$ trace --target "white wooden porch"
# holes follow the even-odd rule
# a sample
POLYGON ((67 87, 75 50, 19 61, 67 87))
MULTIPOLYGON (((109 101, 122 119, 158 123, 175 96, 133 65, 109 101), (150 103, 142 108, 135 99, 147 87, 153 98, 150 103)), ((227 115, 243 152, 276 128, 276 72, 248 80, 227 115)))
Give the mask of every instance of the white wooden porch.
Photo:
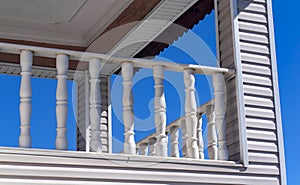
MULTIPOLYGON (((32 109, 31 102, 32 97, 31 88, 31 79, 38 70, 51 71, 53 76, 57 78, 56 99, 56 118, 57 122, 56 147, 57 150, 67 150, 68 143, 67 138, 67 130, 66 125, 68 108, 67 103, 68 97, 66 81, 69 78, 75 80, 87 74, 89 83, 85 88, 85 93, 88 94, 89 100, 84 104, 78 106, 85 106, 86 110, 83 114, 87 115, 85 131, 90 128, 90 134, 85 134, 85 139, 88 152, 93 152, 102 153, 101 130, 101 103, 100 76, 110 74, 116 69, 121 67, 123 80, 123 101, 124 144, 123 151, 124 154, 139 155, 144 155, 180 158, 179 151, 182 147, 183 158, 204 159, 204 148, 208 147, 209 155, 209 159, 216 160, 228 160, 228 152, 226 140, 225 109, 225 96, 226 98, 224 75, 234 75, 234 70, 215 67, 193 65, 177 64, 144 59, 124 58, 120 58, 101 54, 54 49, 4 43, 0 43, 0 51, 7 53, 20 55, 20 71, 14 70, 14 75, 21 75, 20 98, 20 127, 19 146, 23 148, 31 148, 31 142, 30 128, 31 110, 32 109), (150 136, 136 144, 134 137, 134 128, 133 97, 131 92, 132 86, 132 78, 134 74, 134 67, 141 68, 149 68, 153 70, 153 76, 155 83, 154 87, 155 91, 154 103, 155 121, 156 132, 150 136), (182 80, 185 85, 185 112, 186 116, 175 123, 172 123, 167 126, 166 119, 166 107, 164 89, 164 71, 173 71, 185 73, 182 80), (215 98, 211 101, 197 109, 195 95, 195 74, 200 74, 211 75, 213 79, 214 94, 215 98), (33 65, 33 56, 52 58, 56 59, 56 69, 50 68, 41 68, 33 65), (69 60, 78 60, 90 67, 84 71, 80 69, 73 71, 68 70, 69 60), (208 146, 204 146, 202 132, 202 116, 206 114, 208 121, 208 146), (182 129, 183 134, 182 138, 178 138, 178 129, 182 129), (168 134, 170 134, 171 147, 169 149, 167 142, 168 134), (171 150, 171 155, 168 156, 168 150, 171 150), (182 142, 182 146, 178 145, 182 142)), ((16 64, 3 63, 2 67, 12 67, 19 68, 16 64)))

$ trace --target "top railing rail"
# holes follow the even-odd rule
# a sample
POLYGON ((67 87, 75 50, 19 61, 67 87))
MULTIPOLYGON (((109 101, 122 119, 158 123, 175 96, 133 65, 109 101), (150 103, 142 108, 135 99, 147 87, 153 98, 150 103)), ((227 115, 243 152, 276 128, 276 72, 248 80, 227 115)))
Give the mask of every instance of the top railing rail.
POLYGON ((70 50, 58 49, 26 45, 14 44, 0 42, 0 52, 5 53, 20 54, 20 50, 28 50, 33 52, 34 56, 44 57, 51 58, 56 58, 58 54, 63 54, 68 55, 70 60, 76 60, 85 62, 89 62, 90 60, 95 58, 100 60, 105 63, 113 63, 120 64, 124 62, 132 62, 133 66, 135 67, 148 68, 152 69, 155 65, 160 65, 165 67, 164 69, 168 71, 182 72, 185 69, 193 69, 195 74, 211 74, 215 73, 234 74, 235 70, 231 69, 216 67, 199 65, 189 64, 181 64, 162 61, 152 60, 148 59, 134 58, 118 57, 110 55, 97 53, 74 51, 70 50))

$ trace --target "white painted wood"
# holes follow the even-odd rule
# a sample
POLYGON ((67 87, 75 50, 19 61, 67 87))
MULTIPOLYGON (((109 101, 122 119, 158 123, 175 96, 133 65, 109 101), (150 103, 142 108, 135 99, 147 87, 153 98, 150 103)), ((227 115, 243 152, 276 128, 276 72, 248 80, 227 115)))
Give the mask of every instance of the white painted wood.
POLYGON ((267 18, 265 14, 260 14, 249 12, 239 12, 238 17, 240 20, 244 20, 249 21, 260 23, 267 23, 267 18))
POLYGON ((156 130, 157 146, 156 155, 159 156, 167 157, 168 153, 167 143, 166 134, 166 106, 164 90, 164 83, 163 85, 164 79, 164 67, 158 65, 153 67, 154 89, 155 87, 154 107, 154 113, 155 111, 154 119, 156 130))
POLYGON ((207 125, 208 132, 207 133, 208 147, 208 151, 209 159, 214 160, 218 160, 218 149, 217 144, 218 140, 217 137, 216 124, 215 122, 216 120, 214 106, 212 105, 208 105, 206 109, 207 125))
POLYGON ((225 102, 225 95, 224 90, 225 92, 225 86, 224 77, 222 73, 217 73, 213 74, 213 82, 215 101, 215 121, 218 138, 218 159, 221 160, 228 160, 229 156, 228 151, 226 137, 226 130, 225 113, 226 109, 225 102))
MULTIPOLYGON (((92 58, 98 58, 104 61, 108 61, 118 67, 121 63, 126 62, 131 62, 136 67, 147 68, 152 69, 154 65, 161 65, 165 66, 165 70, 172 71, 182 72, 186 68, 190 68, 195 70, 194 73, 201 74, 207 74, 211 74, 217 72, 228 74, 234 74, 235 72, 234 70, 225 68, 206 66, 197 65, 189 64, 183 64, 173 63, 162 61, 158 61, 146 59, 138 58, 116 57, 110 55, 104 54, 85 52, 81 52, 69 50, 56 49, 24 45, 11 44, 5 43, 0 42, 1 52, 5 52, 15 54, 19 54, 19 50, 29 50, 34 51, 36 57, 37 56, 55 58, 58 53, 64 53, 68 55, 70 59, 74 60, 78 60, 88 62, 92 58)), ((107 66, 108 64, 104 65, 107 66)))
POLYGON ((182 155, 183 157, 187 157, 187 134, 186 123, 185 119, 186 118, 180 120, 180 126, 182 134, 182 155))
POLYGON ((91 136, 90 138, 91 133, 90 118, 90 114, 89 105, 90 107, 89 96, 90 91, 89 88, 89 73, 87 69, 84 74, 84 105, 83 105, 85 109, 84 115, 85 119, 85 129, 84 127, 85 133, 86 151, 86 152, 90 152, 90 148, 91 136))
POLYGON ((102 151, 102 145, 100 136, 101 134, 100 126, 101 122, 101 102, 100 81, 100 72, 102 68, 103 65, 99 59, 94 58, 90 60, 89 65, 90 84, 90 88, 89 101, 90 102, 89 107, 89 113, 91 129, 91 130, 90 151, 95 152, 101 153, 102 151))
POLYGON ((143 143, 139 144, 139 155, 146 156, 148 155, 148 151, 149 147, 148 148, 149 144, 147 143, 143 143))
POLYGON ((59 150, 67 150, 68 146, 67 135, 67 130, 66 126, 68 113, 68 97, 67 78, 67 74, 69 62, 69 57, 65 54, 58 54, 57 57, 56 61, 57 75, 57 79, 56 100, 56 115, 57 127, 56 132, 57 130, 56 141, 56 149, 59 150))
POLYGON ((20 96, 20 103, 19 107, 20 111, 20 120, 21 124, 20 127, 19 146, 22 147, 31 147, 30 121, 32 108, 31 100, 32 96, 31 78, 32 74, 31 72, 33 59, 33 55, 32 51, 26 50, 22 50, 20 56, 20 63, 22 71, 21 74, 20 96))
POLYGON ((170 129, 170 135, 171 151, 171 157, 175 157, 178 158, 179 156, 179 129, 178 131, 179 127, 177 126, 172 126, 170 129))
POLYGON ((130 62, 124 62, 123 64, 122 62, 122 67, 123 87, 123 101, 122 99, 123 105, 123 111, 124 133, 124 137, 125 135, 124 142, 124 153, 127 154, 135 154, 136 150, 136 146, 134 136, 134 120, 133 105, 132 84, 133 68, 133 64, 130 62))
POLYGON ((153 137, 148 139, 149 141, 149 156, 155 156, 156 154, 156 150, 155 152, 156 148, 156 139, 157 138, 153 137))
POLYGON ((198 159, 199 157, 199 150, 197 140, 197 112, 196 114, 197 109, 195 95, 195 83, 194 70, 190 69, 185 69, 184 72, 184 80, 186 97, 185 100, 185 112, 186 116, 185 121, 186 121, 187 139, 187 157, 192 158, 198 159))
POLYGON ((202 127, 203 123, 202 114, 200 113, 201 114, 197 114, 198 123, 197 130, 198 145, 199 147, 199 159, 203 159, 205 158, 204 155, 204 149, 203 134, 202 127))

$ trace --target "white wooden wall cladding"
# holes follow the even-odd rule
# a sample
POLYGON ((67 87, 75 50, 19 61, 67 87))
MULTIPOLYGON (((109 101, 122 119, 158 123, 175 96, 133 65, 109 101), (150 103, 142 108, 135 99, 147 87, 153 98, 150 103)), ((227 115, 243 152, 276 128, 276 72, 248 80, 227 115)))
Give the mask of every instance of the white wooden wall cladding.
POLYGON ((56 113, 57 127, 56 132, 57 130, 56 141, 56 149, 59 150, 67 150, 68 148, 67 134, 67 130, 66 126, 68 113, 68 95, 67 78, 67 74, 69 63, 69 59, 67 55, 63 54, 58 54, 57 56, 56 63, 57 73, 57 78, 56 101, 56 113))
POLYGON ((22 50, 20 55, 21 75, 20 97, 20 119, 21 124, 20 127, 19 146, 22 147, 31 147, 30 123, 31 114, 32 106, 31 101, 32 95, 31 78, 32 74, 31 71, 33 59, 33 55, 32 51, 26 50, 22 50))

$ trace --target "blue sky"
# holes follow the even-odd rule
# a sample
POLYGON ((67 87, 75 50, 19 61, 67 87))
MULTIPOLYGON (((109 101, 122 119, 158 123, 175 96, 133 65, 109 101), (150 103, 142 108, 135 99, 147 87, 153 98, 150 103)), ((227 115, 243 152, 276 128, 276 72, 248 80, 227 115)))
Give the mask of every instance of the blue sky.
POLYGON ((289 185, 293 185, 300 184, 300 180, 298 168, 300 164, 299 159, 299 142, 300 118, 299 116, 300 110, 299 106, 300 102, 300 51, 300 35, 299 31, 300 27, 299 20, 299 10, 300 2, 296 0, 284 1, 273 0, 273 6, 274 18, 277 59, 279 78, 279 83, 281 102, 281 107, 283 127, 284 137, 286 162, 288 182, 289 185))
MULTIPOLYGON (((284 137, 288 184, 295 185, 300 183, 300 179, 298 174, 299 160, 299 147, 298 140, 300 125, 299 109, 300 101, 299 94, 300 96, 300 41, 299 32, 300 28, 298 10, 300 2, 296 0, 292 0, 288 2, 274 0, 273 4, 275 31, 277 59, 279 77, 279 81, 284 137)), ((49 80, 33 79, 33 114, 31 123, 32 127, 33 147, 38 148, 48 148, 53 149, 55 145, 55 88, 56 84, 55 80, 49 80)), ((0 75, 0 84, 2 88, 0 92, 0 100, 1 104, 0 108, 1 114, 0 145, 5 146, 17 146, 19 131, 19 93, 20 77, 0 75)), ((142 75, 137 74, 134 90, 137 94, 135 101, 136 103, 135 108, 138 121, 137 126, 139 129, 137 139, 141 138, 146 134, 153 131, 153 125, 147 125, 146 128, 144 123, 153 122, 152 113, 153 79, 149 76, 149 71, 144 71, 142 75), (146 106, 141 105, 143 101, 148 102, 146 106)), ((166 88, 166 94, 168 110, 168 123, 182 115, 183 111, 178 104, 180 104, 182 98, 182 84, 176 82, 182 79, 181 74, 174 74, 170 73, 165 75, 171 80, 165 82, 166 88)), ((160 59, 182 61, 189 63, 195 63, 200 53, 194 55, 196 47, 185 47, 190 45, 189 39, 193 39, 193 34, 188 33, 171 47, 159 55, 160 59), (182 52, 183 49, 186 53, 182 52)), ((215 53, 214 34, 210 29, 214 29, 212 24, 209 21, 193 28, 193 32, 202 38, 207 44, 214 54, 215 53)), ((208 91, 204 92, 209 86, 209 78, 198 76, 196 85, 199 92, 197 99, 198 104, 203 103, 211 97, 208 91)), ((69 150, 75 150, 75 122, 73 110, 69 109, 68 124, 69 150)), ((116 139, 122 141, 122 126, 118 120, 117 112, 114 117, 116 122, 114 125, 114 132, 116 139)), ((209 54, 206 59, 199 63, 210 61, 209 65, 213 65, 214 59, 209 54)), ((69 97, 71 97, 72 82, 69 82, 69 97)), ((121 105, 116 102, 116 109, 121 105)), ((114 77, 114 80, 119 81, 118 77, 114 77)), ((207 18, 212 20, 213 16, 207 18)), ((68 99, 70 104, 72 99, 68 99)))

